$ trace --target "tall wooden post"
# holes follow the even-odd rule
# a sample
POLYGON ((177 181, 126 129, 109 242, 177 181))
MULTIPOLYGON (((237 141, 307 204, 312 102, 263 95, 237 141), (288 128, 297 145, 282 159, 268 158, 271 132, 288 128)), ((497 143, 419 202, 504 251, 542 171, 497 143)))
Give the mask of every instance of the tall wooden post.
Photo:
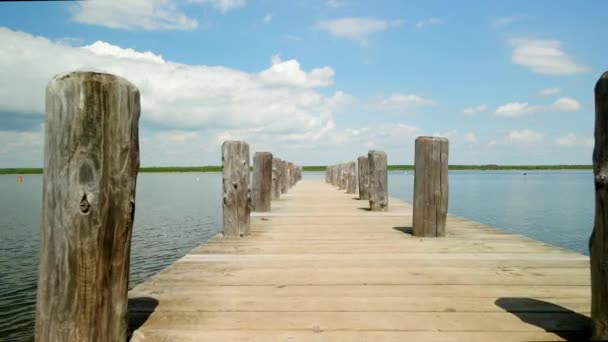
POLYGON ((356 162, 352 161, 348 163, 347 164, 347 175, 348 179, 347 188, 347 193, 350 194, 355 194, 357 189, 357 171, 356 162))
POLYGON ((292 162, 288 162, 288 168, 287 166, 288 174, 288 188, 291 188, 293 185, 293 164, 292 162))
POLYGON ((428 237, 438 237, 445 236, 445 228, 448 206, 448 141, 446 138, 428 137, 417 137, 415 144, 415 168, 413 208, 413 233, 415 236, 428 237))
POLYGON ((345 190, 346 188, 346 170, 345 165, 346 164, 343 163, 339 164, 339 178, 338 189, 341 190, 345 190))
POLYGON ((369 199, 371 211, 388 211, 388 195, 387 172, 387 158, 385 152, 372 150, 368 152, 369 177, 369 193, 370 191, 369 199))
POLYGON ((281 170, 281 193, 285 195, 288 191, 289 186, 288 185, 289 179, 288 162, 284 160, 282 161, 281 170))
POLYGON ((75 72, 57 76, 50 81, 46 90, 46 111, 40 261, 36 318, 36 341, 125 341, 127 331, 127 300, 130 248, 135 206, 136 179, 139 167, 138 123, 140 112, 139 90, 126 80, 114 75, 90 72, 75 72))
POLYGON ((222 144, 223 186, 223 235, 229 237, 242 237, 250 234, 250 222, 251 200, 249 185, 249 146, 246 142, 240 141, 226 141, 222 144))
POLYGON ((256 152, 253 159, 254 167, 252 186, 252 197, 253 211, 258 212, 263 212, 270 211, 271 207, 272 173, 272 162, 273 158, 272 153, 266 152, 256 152))
POLYGON ((358 167, 359 199, 361 200, 369 200, 369 160, 367 156, 360 156, 358 159, 358 167))
POLYGON ((272 163, 272 199, 277 201, 280 197, 281 191, 281 171, 282 163, 281 159, 277 158, 273 158, 272 163))
POLYGON ((595 214, 594 227, 589 242, 591 274, 591 300, 592 340, 608 340, 608 72, 605 72, 596 83, 595 90, 595 144, 593 154, 593 163, 595 186, 595 214))

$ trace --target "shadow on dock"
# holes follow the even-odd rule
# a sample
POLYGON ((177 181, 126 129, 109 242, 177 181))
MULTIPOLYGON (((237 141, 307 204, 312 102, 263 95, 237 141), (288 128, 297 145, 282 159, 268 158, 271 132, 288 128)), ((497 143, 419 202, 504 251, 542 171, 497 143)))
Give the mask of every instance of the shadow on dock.
POLYGON ((412 235, 413 235, 413 227, 397 226, 396 227, 392 227, 393 229, 401 232, 405 234, 412 235))
POLYGON ((495 304, 510 313, 516 316, 523 322, 534 325, 548 332, 551 332, 567 341, 589 341, 591 322, 590 318, 559 305, 532 298, 514 297, 503 297, 496 300, 495 304))
POLYGON ((138 297, 134 298, 128 298, 128 324, 127 341, 130 341, 134 332, 145 323, 150 316, 154 311, 158 304, 158 300, 154 298, 150 297, 138 297))

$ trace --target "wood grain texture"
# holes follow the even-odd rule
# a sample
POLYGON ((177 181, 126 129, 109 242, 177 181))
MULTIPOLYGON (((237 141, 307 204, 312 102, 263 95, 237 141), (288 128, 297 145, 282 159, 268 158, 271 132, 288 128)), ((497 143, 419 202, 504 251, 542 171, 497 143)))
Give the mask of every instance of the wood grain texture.
POLYGON ((281 176, 282 160, 278 158, 273 157, 272 164, 272 187, 271 191, 272 195, 272 200, 276 200, 280 199, 281 191, 281 176))
POLYGON ((367 156, 359 156, 358 159, 358 175, 359 197, 360 200, 369 200, 369 160, 367 156))
POLYGON ((423 239, 411 236, 412 205, 391 197, 390 212, 371 212, 363 209, 360 202, 320 180, 303 180, 290 191, 288 199, 268 212, 252 215, 252 235, 247 239, 215 237, 211 239, 160 273, 131 290, 132 298, 149 297, 159 302, 153 311, 147 306, 133 306, 130 312, 143 323, 134 335, 141 341, 202 340, 284 340, 347 341, 356 340, 403 341, 535 341, 587 340, 590 300, 589 257, 454 216, 448 215, 446 237, 442 239, 423 239))
POLYGON ((595 145, 593 155, 593 164, 595 184, 595 217, 593 231, 589 243, 591 262, 592 298, 591 314, 593 324, 592 335, 592 340, 608 340, 608 71, 598 79, 595 88, 595 145))
POLYGON ((445 230, 448 207, 448 141, 446 138, 430 137, 417 137, 415 144, 415 163, 413 225, 413 232, 415 236, 426 237, 438 237, 445 236, 445 230))
POLYGON ((357 193, 357 187, 358 183, 357 178, 357 166, 355 161, 350 161, 352 162, 347 163, 347 170, 348 174, 347 175, 348 179, 347 192, 349 194, 353 194, 357 193))
POLYGON ((36 341, 125 341, 127 324, 126 318, 130 247, 135 206, 136 179, 139 165, 138 123, 140 112, 139 90, 126 80, 113 75, 89 72, 75 72, 57 76, 50 81, 46 90, 46 111, 40 261, 36 318, 36 341))
POLYGON ((280 170, 281 178, 281 194, 284 194, 288 193, 289 185, 289 176, 288 165, 288 161, 282 160, 282 164, 280 170))
POLYGON ((266 152, 255 152, 253 160, 254 164, 254 168, 252 184, 252 201, 253 211, 258 212, 265 212, 270 211, 271 207, 272 191, 272 174, 273 170, 272 166, 273 162, 273 157, 272 153, 266 152))
POLYGON ((251 200, 249 185, 250 174, 249 161, 249 147, 248 143, 241 141, 225 141, 222 145, 222 173, 223 195, 223 235, 229 237, 242 237, 250 234, 250 222, 251 200))
POLYGON ((384 151, 378 151, 372 150, 368 152, 369 180, 369 194, 370 211, 388 211, 388 202, 389 198, 388 194, 387 173, 387 157, 384 151))

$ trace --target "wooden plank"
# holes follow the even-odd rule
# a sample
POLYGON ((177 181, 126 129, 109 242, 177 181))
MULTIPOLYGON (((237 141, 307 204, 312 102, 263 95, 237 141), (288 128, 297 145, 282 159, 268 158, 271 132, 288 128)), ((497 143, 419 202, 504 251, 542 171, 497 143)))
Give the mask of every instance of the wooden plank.
MULTIPOLYGON (((133 336, 144 341, 181 340, 270 340, 288 338, 295 340, 361 340, 374 339, 390 341, 415 340, 462 341, 556 340, 586 338, 585 332, 589 324, 589 258, 574 252, 510 233, 456 216, 447 215, 447 236, 440 238, 419 238, 411 235, 412 205, 392 198, 389 212, 369 212, 356 198, 320 181, 304 180, 272 205, 272 212, 252 215, 250 236, 245 238, 212 238, 169 267, 131 291, 133 320, 139 328, 133 336), (152 299, 156 304, 151 306, 145 299, 152 299)), ((328 182, 345 183, 347 167, 338 165, 326 174, 328 182)))

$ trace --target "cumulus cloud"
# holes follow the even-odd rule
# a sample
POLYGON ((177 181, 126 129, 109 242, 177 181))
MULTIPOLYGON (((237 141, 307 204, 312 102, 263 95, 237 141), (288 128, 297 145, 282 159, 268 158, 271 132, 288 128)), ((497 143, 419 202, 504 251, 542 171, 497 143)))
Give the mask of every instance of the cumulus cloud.
POLYGON ((223 13, 245 5, 245 0, 182 0, 178 1, 170 0, 93 0, 75 2, 72 6, 72 19, 78 22, 118 29, 143 30, 191 30, 198 27, 198 21, 186 15, 179 9, 180 5, 193 3, 208 4, 223 13))
POLYGON ((527 129, 523 130, 514 130, 509 132, 508 137, 512 143, 531 144, 537 143, 542 141, 544 137, 543 133, 527 129))
POLYGON ((321 132, 332 125, 333 110, 353 100, 352 96, 339 91, 328 96, 318 93, 314 88, 332 84, 333 70, 327 67, 304 71, 295 60, 285 61, 275 58, 271 67, 258 73, 249 73, 221 66, 189 65, 170 62, 151 52, 141 52, 101 42, 78 48, 58 44, 44 38, 0 28, 0 41, 4 42, 0 53, 0 65, 5 72, 0 80, 0 112, 21 114, 40 113, 44 112, 44 89, 51 78, 59 73, 75 70, 99 70, 122 76, 136 85, 141 92, 142 114, 142 123, 165 129, 189 130, 246 128, 259 129, 269 134, 302 135, 311 132, 321 132))
POLYGON ((443 20, 439 18, 435 17, 432 17, 425 20, 418 21, 415 26, 416 26, 417 29, 421 29, 427 26, 431 25, 435 25, 442 24, 443 22, 443 20))
POLYGON ((464 109, 463 112, 464 115, 470 116, 487 110, 487 105, 483 104, 472 107, 469 107, 464 109))
POLYGON ((313 28, 319 30, 325 31, 335 37, 357 41, 364 45, 368 42, 368 38, 372 34, 383 31, 391 27, 401 26, 402 22, 401 20, 396 20, 390 21, 382 19, 368 18, 342 18, 318 22, 313 28))
POLYGON ((508 103, 498 107, 493 114, 498 117, 502 117, 513 118, 535 113, 548 112, 575 112, 581 109, 581 105, 577 100, 570 98, 564 98, 566 97, 558 99, 552 103, 547 105, 531 105, 527 102, 518 102, 508 103))
POLYGON ((427 105, 435 105, 437 101, 415 94, 411 94, 393 93, 393 94, 382 96, 376 96, 370 100, 370 105, 374 108, 382 110, 393 111, 395 110, 406 109, 418 106, 427 105))
POLYGON ((554 87, 552 88, 546 88, 542 89, 537 93, 541 96, 547 96, 559 94, 561 91, 561 89, 559 88, 554 87))
POLYGON ((525 39, 512 39, 510 43, 513 49, 512 54, 512 63, 524 66, 539 74, 558 75, 568 75, 580 73, 587 71, 588 67, 578 64, 562 50, 561 42, 557 40, 525 39))
POLYGON ((580 137, 573 133, 569 133, 563 136, 562 136, 555 139, 555 143, 558 145, 567 147, 572 146, 579 146, 592 147, 594 143, 593 138, 580 137))
POLYGON ((325 67, 312 69, 310 73, 307 73, 301 69, 299 62, 296 60, 289 60, 285 61, 281 60, 280 56, 276 55, 271 58, 271 67, 259 73, 260 78, 267 84, 278 85, 293 86, 309 88, 329 86, 333 83, 334 70, 330 67, 325 67))

